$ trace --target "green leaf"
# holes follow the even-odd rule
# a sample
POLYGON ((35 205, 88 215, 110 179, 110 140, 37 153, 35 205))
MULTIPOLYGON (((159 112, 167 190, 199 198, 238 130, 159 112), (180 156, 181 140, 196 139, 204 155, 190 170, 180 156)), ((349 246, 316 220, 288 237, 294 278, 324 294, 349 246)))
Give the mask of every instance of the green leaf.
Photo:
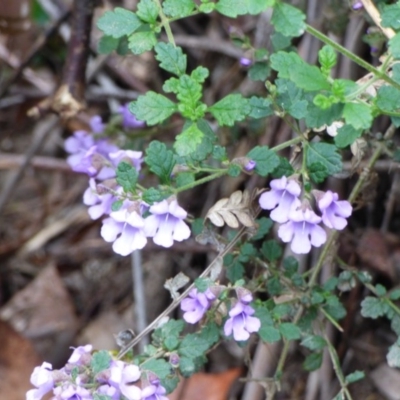
POLYGON ((391 346, 387 355, 387 361, 389 366, 393 368, 399 368, 400 366, 400 344, 399 340, 391 346))
POLYGON ((268 343, 273 343, 278 341, 282 338, 278 329, 272 326, 262 326, 258 332, 259 335, 262 340, 268 343))
POLYGON ((136 31, 142 23, 136 15, 136 14, 126 9, 117 7, 112 11, 107 11, 101 16, 97 22, 97 27, 102 31, 108 36, 115 38, 120 38, 126 35, 129 35, 136 31))
POLYGON ((304 20, 305 22, 305 15, 299 9, 292 6, 288 4, 279 2, 274 6, 274 10, 271 21, 274 26, 276 31, 282 33, 284 36, 295 37, 299 36, 303 34, 306 26, 304 20))
POLYGON ((307 127, 312 128, 319 128, 325 125, 331 125, 335 121, 341 119, 343 110, 343 104, 339 103, 340 104, 334 104, 330 107, 326 109, 322 110, 322 109, 318 107, 311 101, 308 105, 308 112, 306 116, 306 121, 307 127))
POLYGON ((343 110, 343 116, 347 124, 351 125, 356 129, 369 129, 372 123, 373 119, 371 108, 368 105, 359 103, 346 103, 343 110))
POLYGON ((326 345, 326 342, 324 338, 318 335, 311 335, 307 336, 302 340, 300 344, 305 347, 312 351, 318 350, 322 350, 326 345))
POLYGON ((391 322, 391 329, 395 332, 397 336, 400 336, 400 316, 397 314, 395 314, 392 319, 391 322))
POLYGON ((245 270, 244 269, 243 265, 237 260, 235 260, 231 265, 227 267, 226 272, 227 277, 229 281, 233 283, 243 278, 245 270))
POLYGON ((385 86, 387 85, 379 87, 375 101, 376 106, 383 110, 388 111, 392 111, 400 108, 400 90, 397 89, 391 86, 385 86))
POLYGON ((270 67, 268 63, 266 62, 256 62, 249 68, 248 73, 249 78, 253 81, 265 81, 268 77, 270 74, 270 67))
POLYGON ((154 173, 161 179, 164 184, 170 182, 170 177, 173 169, 175 165, 175 160, 173 151, 167 149, 165 144, 158 141, 152 141, 146 150, 145 162, 149 166, 150 170, 154 173))
POLYGON ((210 348, 215 344, 217 343, 220 338, 220 330, 216 323, 214 322, 210 322, 212 323, 209 323, 204 327, 203 328, 199 334, 199 336, 203 338, 208 344, 209 348, 210 348))
POLYGON ((291 37, 288 37, 278 32, 275 32, 270 38, 274 51, 276 52, 287 49, 291 44, 291 37))
POLYGON ((381 15, 382 20, 381 23, 383 27, 387 27, 392 28, 396 30, 400 30, 400 4, 398 3, 396 4, 388 5, 384 5, 381 15))
POLYGON ((232 177, 236 177, 240 175, 242 171, 242 167, 240 165, 234 164, 230 164, 228 168, 228 175, 232 177))
POLYGON ((295 84, 289 80, 285 79, 277 79, 275 82, 277 89, 278 96, 276 98, 276 104, 295 118, 300 119, 304 118, 307 114, 307 110, 308 102, 304 96, 304 91, 296 86, 295 84))
POLYGON ((189 377, 194 374, 195 371, 196 373, 196 367, 194 362, 192 358, 186 357, 182 357, 180 358, 179 367, 180 371, 184 377, 189 377))
POLYGON ((141 364, 140 369, 143 371, 151 371, 161 379, 165 379, 168 375, 170 375, 171 366, 168 362, 163 359, 150 359, 141 364))
POLYGON ((112 400, 112 398, 110 396, 102 394, 94 393, 93 398, 93 400, 112 400))
POLYGON ((280 162, 279 158, 275 152, 271 150, 266 146, 257 146, 251 150, 247 155, 247 157, 255 161, 256 163, 255 171, 262 176, 266 176, 272 172, 279 164, 280 162))
POLYGON ((270 296, 279 296, 282 292, 282 286, 280 282, 280 279, 276 276, 272 276, 274 277, 270 277, 267 282, 267 291, 270 296))
POLYGON ((110 354, 106 351, 102 350, 93 354, 90 363, 93 374, 95 375, 104 370, 110 367, 111 359, 111 358, 110 354))
POLYGON ((381 284, 377 284, 375 287, 376 293, 377 296, 381 297, 385 296, 387 292, 386 288, 382 285, 381 284))
POLYGON ((322 355, 321 351, 316 353, 312 353, 306 357, 305 362, 304 360, 303 366, 306 371, 314 371, 320 368, 320 367, 322 363, 322 355))
POLYGON ((117 49, 119 44, 120 39, 105 35, 100 38, 98 45, 98 52, 101 54, 108 54, 117 49))
POLYGON ((363 371, 359 371, 357 370, 350 374, 345 377, 345 382, 349 384, 353 383, 365 378, 365 374, 363 371))
POLYGON ((395 300, 395 301, 400 299, 400 289, 395 289, 391 291, 390 290, 389 297, 391 300, 395 300))
POLYGON ((394 59, 400 59, 400 32, 393 37, 389 40, 389 49, 394 59))
POLYGON ((183 75, 186 71, 187 59, 186 55, 182 51, 181 47, 176 47, 170 43, 160 42, 155 46, 156 58, 160 63, 160 67, 167 71, 179 76, 183 75))
POLYGON ((270 230, 273 225, 273 221, 269 218, 265 217, 261 217, 255 221, 257 223, 258 227, 256 234, 251 237, 252 242, 253 241, 258 240, 263 238, 268 234, 270 230))
POLYGON ((325 166, 329 175, 335 174, 341 171, 342 167, 341 156, 337 152, 336 146, 326 143, 311 143, 306 147, 307 155, 307 167, 309 168, 315 163, 319 163, 325 166))
POLYGON ((326 303, 323 308, 328 314, 336 320, 339 320, 346 316, 346 310, 341 303, 336 295, 330 295, 326 301, 326 303))
POLYGON ((380 299, 375 297, 368 296, 362 301, 361 306, 361 315, 364 317, 368 317, 374 319, 384 315, 385 313, 385 306, 384 302, 380 299))
POLYGON ((213 151, 212 152, 213 158, 219 161, 227 161, 228 157, 227 156, 226 148, 218 145, 217 145, 213 147, 213 151))
POLYGON ((300 338, 301 336, 301 331, 299 327, 292 323, 288 322, 285 322, 280 324, 279 329, 281 334, 285 339, 290 340, 296 340, 300 338))
POLYGON ((308 170, 309 176, 312 181, 316 183, 321 183, 330 175, 326 166, 320 162, 315 162, 309 165, 308 166, 308 170))
POLYGON ((128 40, 129 44, 128 43, 129 48, 134 54, 139 55, 147 51, 149 51, 157 44, 157 39, 154 32, 150 30, 143 30, 136 32, 129 36, 128 40))
POLYGON ((227 16, 232 18, 236 18, 238 15, 242 15, 246 14, 248 9, 247 4, 247 0, 219 0, 215 7, 216 10, 220 13, 227 16))
POLYGON ((272 239, 267 241, 262 244, 261 252, 268 261, 272 262, 278 259, 282 256, 282 249, 281 247, 276 240, 272 239))
POLYGON ((283 176, 289 176, 293 174, 294 170, 289 161, 287 158, 278 156, 279 158, 279 165, 273 170, 272 175, 273 178, 280 178, 283 176))
POLYGON ((148 23, 153 24, 155 23, 158 17, 158 9, 156 3, 152 0, 140 0, 140 1, 137 6, 137 16, 142 20, 148 23))
POLYGON ((250 113, 251 109, 248 99, 239 94, 230 94, 219 101, 212 106, 208 110, 217 120, 220 126, 233 126, 236 121, 240 121, 244 120, 246 116, 250 113))
POLYGON ((193 70, 190 76, 195 82, 199 83, 203 83, 209 75, 209 71, 207 68, 200 66, 197 67, 197 68, 193 70))
POLYGON ((328 75, 331 69, 336 65, 337 61, 337 55, 334 49, 329 45, 325 45, 318 53, 318 57, 322 72, 326 75, 328 75))
POLYGON ((142 194, 142 200, 150 205, 154 204, 153 203, 162 201, 164 199, 169 197, 171 193, 163 192, 152 187, 150 188, 145 190, 142 194))
POLYGON ((273 114, 272 103, 270 99, 259 97, 254 96, 249 99, 249 104, 251 108, 248 116, 255 119, 258 119, 267 117, 273 114))
POLYGON ((164 0, 163 3, 163 9, 165 14, 173 18, 182 18, 188 16, 193 12, 195 8, 195 4, 193 0, 164 0))
POLYGON ((285 276, 289 277, 291 279, 294 274, 297 273, 299 267, 298 260, 290 255, 283 260, 283 264, 285 272, 285 276))
POLYGON ((290 74, 292 69, 296 68, 304 62, 298 54, 293 52, 289 52, 279 51, 278 53, 272 54, 270 58, 271 64, 271 68, 278 72, 278 77, 284 79, 290 79, 290 74))
POLYGON ((215 10, 215 3, 202 3, 199 7, 199 11, 206 14, 210 13, 215 10))
POLYGON ((338 148, 344 148, 354 143, 356 139, 360 137, 362 135, 363 131, 362 129, 356 129, 351 125, 347 125, 347 124, 338 129, 337 134, 334 138, 335 143, 338 148))
POLYGON ((126 162, 122 161, 118 165, 116 173, 116 180, 119 185, 121 185, 126 193, 132 192, 131 193, 135 192, 136 185, 138 177, 138 173, 136 169, 130 164, 126 162))
POLYGON ((187 334, 183 339, 179 347, 178 352, 182 357, 194 358, 202 356, 209 348, 210 346, 209 342, 198 334, 187 334))
POLYGON ((176 177, 176 184, 178 188, 185 186, 194 182, 195 180, 195 174, 190 172, 180 172, 176 177))
POLYGON ((192 123, 188 128, 183 131, 183 132, 176 136, 176 140, 174 144, 174 148, 179 156, 185 156, 196 151, 197 146, 201 143, 204 135, 202 131, 198 128, 196 123, 192 123))
POLYGON ((138 120, 145 121, 149 125, 155 125, 163 121, 173 114, 177 110, 176 104, 163 95, 157 93, 150 91, 143 95, 138 97, 137 101, 129 103, 129 110, 135 115, 138 120))
POLYGON ((270 7, 274 6, 275 2, 275 0, 247 0, 247 12, 252 15, 256 15, 260 13, 270 7))

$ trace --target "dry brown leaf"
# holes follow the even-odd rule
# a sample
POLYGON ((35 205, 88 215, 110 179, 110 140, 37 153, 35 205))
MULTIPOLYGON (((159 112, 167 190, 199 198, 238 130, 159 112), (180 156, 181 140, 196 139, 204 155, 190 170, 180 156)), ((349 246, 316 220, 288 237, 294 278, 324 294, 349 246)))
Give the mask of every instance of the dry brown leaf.
POLYGON ((233 368, 221 373, 197 373, 193 375, 188 379, 182 380, 175 391, 167 397, 171 400, 225 400, 228 398, 230 389, 233 383, 241 374, 241 368, 233 368))
POLYGON ((226 225, 235 229, 239 227, 239 222, 245 226, 250 228, 255 226, 255 222, 250 210, 250 196, 248 191, 236 191, 228 198, 224 198, 220 200, 212 207, 211 207, 206 216, 213 224, 219 227, 226 225))

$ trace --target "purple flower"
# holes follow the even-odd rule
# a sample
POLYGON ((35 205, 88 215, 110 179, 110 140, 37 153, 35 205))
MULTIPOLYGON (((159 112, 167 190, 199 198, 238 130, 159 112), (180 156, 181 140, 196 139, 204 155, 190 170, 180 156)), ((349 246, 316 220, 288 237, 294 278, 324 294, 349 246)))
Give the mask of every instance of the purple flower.
POLYGON ((141 373, 138 366, 131 364, 127 364, 121 361, 113 361, 111 368, 111 374, 110 378, 108 382, 111 386, 115 387, 129 400, 137 400, 141 399, 141 392, 140 388, 131 384, 139 380, 141 373))
POLYGON ((86 365, 90 362, 91 356, 91 352, 93 348, 93 346, 89 344, 88 345, 76 347, 68 360, 68 363, 76 365, 86 365))
POLYGON ((119 110, 122 116, 122 124, 124 128, 130 129, 140 128, 145 126, 145 122, 137 120, 135 116, 130 112, 128 104, 124 104, 126 105, 121 106, 119 110))
POLYGON ((363 5, 361 1, 356 1, 354 4, 353 2, 352 9, 356 11, 357 10, 361 10, 359 9, 363 8, 363 5))
POLYGON ((107 384, 105 384, 98 387, 98 389, 96 391, 97 394, 109 396, 112 400, 120 400, 120 391, 116 388, 107 384))
POLYGON ((125 256, 132 253, 134 250, 141 249, 146 245, 147 239, 144 230, 145 223, 142 217, 138 213, 137 211, 131 211, 127 208, 126 208, 110 213, 110 217, 103 220, 103 224, 101 230, 101 235, 106 242, 113 242, 113 250, 118 254, 125 256))
POLYGON ((240 63, 243 67, 247 67, 251 65, 252 64, 252 60, 248 58, 244 57, 241 57, 239 61, 240 63))
POLYGON ((251 171, 255 168, 257 163, 256 162, 256 161, 250 159, 244 167, 245 170, 247 171, 251 171))
POLYGON ((168 398, 163 394, 166 394, 166 389, 158 383, 160 382, 155 380, 152 384, 146 387, 142 390, 142 400, 168 400, 168 398))
POLYGON ((117 151, 109 154, 110 158, 113 162, 116 168, 120 162, 124 161, 133 165, 138 172, 141 168, 141 164, 143 160, 142 155, 144 154, 143 153, 139 151, 125 150, 119 150, 117 151))
POLYGON ((53 399, 56 400, 93 400, 91 393, 86 389, 80 386, 69 384, 64 384, 66 385, 59 386, 54 389, 54 395, 53 399))
POLYGON ((184 320, 190 324, 194 324, 198 322, 203 316, 210 307, 212 303, 217 297, 208 288, 205 293, 198 292, 197 288, 193 288, 189 293, 188 297, 182 300, 181 305, 181 309, 185 312, 183 316, 184 320))
POLYGON ((164 247, 171 247, 174 240, 178 241, 182 241, 190 237, 190 229, 183 220, 187 217, 187 212, 179 206, 176 200, 169 201, 165 200, 154 204, 150 207, 149 212, 153 215, 151 215, 145 219, 145 228, 144 228, 146 236, 153 238, 154 243, 164 247))
POLYGON ((286 223, 280 226, 278 232, 278 236, 286 243, 291 242, 291 248, 294 253, 299 254, 306 254, 311 250, 311 246, 320 247, 326 240, 326 233, 323 228, 318 225, 321 221, 321 217, 317 216, 308 206, 294 210, 290 214, 290 220, 286 223))
POLYGON ((329 190, 324 193, 315 191, 314 194, 316 197, 318 204, 318 206, 322 213, 322 221, 327 227, 332 229, 341 230, 345 228, 347 224, 347 219, 352 213, 352 208, 351 204, 347 201, 338 201, 338 194, 329 190))
POLYGON ((283 176, 282 178, 273 180, 270 183, 271 190, 262 194, 259 200, 260 207, 267 210, 273 210, 270 214, 270 218, 275 221, 281 223, 287 222, 289 219, 289 213, 294 209, 300 205, 300 201, 297 197, 301 194, 301 189, 298 183, 294 180, 283 176))
POLYGON ((235 305, 229 312, 230 317, 225 323, 224 328, 224 332, 226 336, 230 336, 233 332, 233 336, 236 341, 244 341, 250 338, 250 333, 259 331, 261 325, 260 320, 256 317, 251 317, 255 312, 253 308, 248 305, 252 300, 252 295, 246 294, 245 296, 241 297, 235 305))
POLYGON ((37 388, 29 390, 26 394, 26 400, 40 400, 47 393, 54 388, 54 380, 52 374, 52 365, 44 361, 40 367, 35 367, 30 379, 30 382, 37 388))
POLYGON ((83 198, 83 204, 90 206, 88 210, 90 217, 94 220, 99 218, 103 215, 107 215, 111 213, 111 207, 113 203, 116 199, 115 196, 109 193, 99 194, 97 191, 97 187, 95 179, 91 178, 89 181, 89 186, 84 193, 83 198))
POLYGON ((105 125, 102 121, 102 118, 98 115, 94 115, 90 120, 90 126, 93 133, 101 133, 104 131, 105 125))

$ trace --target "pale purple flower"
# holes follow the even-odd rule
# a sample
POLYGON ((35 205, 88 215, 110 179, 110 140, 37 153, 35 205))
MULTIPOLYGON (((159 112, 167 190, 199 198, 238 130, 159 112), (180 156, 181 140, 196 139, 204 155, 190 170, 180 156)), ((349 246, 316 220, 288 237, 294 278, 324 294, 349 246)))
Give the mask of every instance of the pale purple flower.
POLYGON ((291 242, 291 248, 294 253, 299 254, 306 254, 311 250, 311 246, 320 247, 326 240, 326 233, 324 229, 318 225, 322 219, 318 216, 308 207, 301 207, 296 210, 291 211, 289 218, 291 219, 280 227, 278 231, 278 235, 282 240, 283 242, 287 243, 291 242))
POLYGON ((252 295, 247 293, 241 297, 240 297, 236 304, 231 309, 229 312, 229 319, 225 322, 224 329, 224 334, 229 337, 233 332, 233 336, 236 341, 244 341, 249 339, 251 333, 256 332, 260 329, 261 325, 260 320, 256 317, 251 317, 255 312, 253 308, 249 304, 252 300, 252 295))
POLYGON ((140 151, 124 150, 119 150, 117 151, 109 154, 110 158, 112 161, 115 167, 117 167, 120 162, 123 161, 130 163, 134 166, 137 171, 140 171, 141 167, 141 164, 143 160, 142 155, 144 154, 140 151))
POLYGON ((91 393, 86 389, 80 386, 71 384, 64 384, 64 385, 56 387, 53 392, 55 396, 52 398, 55 400, 93 400, 91 393))
POLYGON ((165 200, 154 204, 150 207, 149 212, 153 215, 151 215, 145 219, 145 235, 153 238, 154 243, 164 247, 171 247, 174 241, 182 241, 190 237, 190 230, 184 221, 187 215, 187 212, 179 206, 176 200, 169 201, 165 200))
POLYGON ((166 392, 166 389, 162 386, 158 383, 154 383, 146 387, 142 390, 142 400, 167 400, 169 399, 165 396, 166 392))
POLYGON ((140 128, 145 126, 145 122, 137 120, 135 116, 130 112, 128 104, 124 104, 126 105, 121 106, 119 110, 122 116, 122 124, 124 128, 130 129, 140 128))
POLYGON ((102 118, 98 115, 94 115, 90 120, 90 126, 93 133, 101 133, 104 131, 105 125, 102 120, 102 118))
POLYGON ((320 192, 317 199, 318 206, 322 213, 322 221, 327 227, 332 229, 341 230, 345 228, 347 224, 347 219, 352 213, 352 208, 351 204, 347 201, 343 200, 344 201, 338 201, 338 194, 329 190, 323 194, 320 192))
POLYGON ((255 168, 257 163, 256 162, 256 161, 250 159, 243 168, 247 171, 251 171, 255 168))
POLYGON ((104 384, 97 388, 96 392, 95 393, 108 396, 113 400, 120 400, 120 391, 116 388, 107 384, 104 384))
POLYGON ((289 213, 294 209, 300 205, 300 201, 298 197, 301 193, 301 189, 298 183, 294 180, 283 176, 282 178, 273 180, 270 183, 271 190, 262 194, 259 200, 260 208, 268 210, 273 210, 270 214, 270 218, 275 221, 281 223, 287 222, 289 218, 289 213))
POLYGON ((361 1, 356 1, 354 4, 353 2, 352 9, 356 11, 357 10, 361 10, 359 9, 363 8, 363 5, 361 1))
POLYGON ((184 320, 190 324, 194 324, 201 320, 201 319, 210 307, 212 303, 216 298, 209 288, 203 293, 200 292, 195 288, 189 292, 189 296, 182 300, 181 305, 181 309, 186 312, 183 315, 184 320))
POLYGON ((247 67, 251 65, 252 64, 252 60, 248 58, 244 57, 241 57, 239 61, 240 63, 243 67, 247 67))
POLYGON ((99 218, 103 215, 107 215, 111 213, 111 208, 116 199, 114 195, 110 193, 98 194, 97 187, 95 179, 91 178, 89 181, 89 186, 84 193, 83 198, 83 204, 90 206, 88 210, 90 217, 94 220, 99 218))
POLYGON ((147 239, 144 230, 145 223, 142 217, 138 213, 137 211, 131 211, 127 208, 123 208, 123 209, 116 211, 110 213, 110 217, 103 220, 103 224, 101 230, 101 235, 106 242, 113 242, 113 250, 118 254, 125 256, 132 253, 134 250, 141 249, 146 245, 147 239))
POLYGON ((74 350, 68 361, 69 364, 80 365, 87 365, 91 358, 91 352, 93 348, 93 346, 89 344, 75 348, 74 349, 74 350))
POLYGON ((127 364, 121 361, 113 361, 111 368, 111 375, 108 381, 109 385, 115 387, 129 400, 137 400, 141 399, 141 389, 131 383, 137 382, 140 379, 141 373, 138 366, 131 364, 127 364))
POLYGON ((26 394, 26 400, 41 400, 44 395, 54 388, 54 380, 52 374, 52 365, 44 361, 40 367, 35 367, 30 379, 30 382, 37 388, 29 390, 26 394))

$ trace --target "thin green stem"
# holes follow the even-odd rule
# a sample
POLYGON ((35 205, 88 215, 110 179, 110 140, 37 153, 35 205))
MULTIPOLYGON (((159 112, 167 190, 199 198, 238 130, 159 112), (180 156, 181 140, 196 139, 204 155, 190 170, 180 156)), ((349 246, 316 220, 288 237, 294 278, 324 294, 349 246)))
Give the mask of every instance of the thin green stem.
POLYGON ((226 169, 224 170, 219 170, 219 171, 209 175, 205 177, 188 184, 180 187, 174 190, 175 195, 176 194, 183 191, 191 189, 194 187, 210 181, 220 177, 227 174, 228 170, 226 169))
POLYGON ((169 22, 169 20, 164 13, 162 7, 160 0, 155 0, 155 1, 157 5, 161 22, 166 32, 169 42, 175 46, 176 46, 172 31, 169 22))
POLYGON ((305 139, 301 136, 299 136, 297 137, 292 139, 278 145, 271 148, 270 150, 277 152, 281 150, 291 146, 299 143, 303 141, 305 139))
POLYGON ((306 26, 306 31, 312 35, 326 44, 330 45, 339 52, 353 61, 368 71, 372 73, 393 86, 400 90, 400 84, 389 77, 386 73, 381 71, 373 66, 342 46, 325 35, 321 32, 309 25, 306 26))

